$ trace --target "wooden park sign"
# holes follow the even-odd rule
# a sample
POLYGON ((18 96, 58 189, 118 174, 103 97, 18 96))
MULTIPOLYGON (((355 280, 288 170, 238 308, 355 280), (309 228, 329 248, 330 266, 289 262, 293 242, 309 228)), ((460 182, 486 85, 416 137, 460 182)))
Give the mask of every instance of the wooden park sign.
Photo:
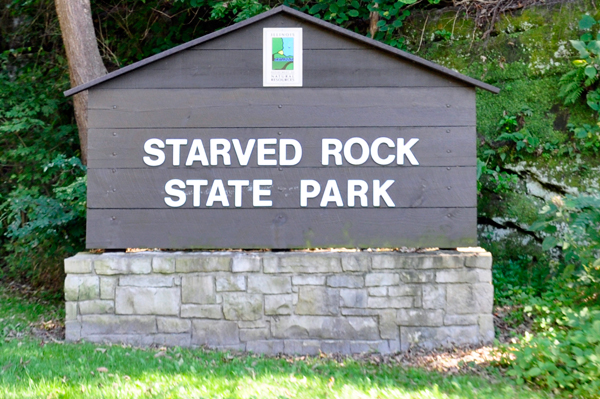
POLYGON ((88 207, 87 248, 207 248, 452 247, 476 245, 476 127, 475 87, 498 93, 496 88, 388 46, 283 6, 131 65, 68 91, 67 96, 89 89, 88 207))

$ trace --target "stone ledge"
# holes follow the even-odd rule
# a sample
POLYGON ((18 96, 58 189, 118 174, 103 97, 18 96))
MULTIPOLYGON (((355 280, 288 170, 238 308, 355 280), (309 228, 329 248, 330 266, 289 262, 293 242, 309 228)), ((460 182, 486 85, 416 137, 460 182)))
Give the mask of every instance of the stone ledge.
POLYGON ((411 346, 434 347, 443 345, 492 342, 494 335, 492 312, 491 255, 479 247, 455 251, 429 251, 420 253, 335 251, 293 252, 164 252, 80 254, 65 260, 66 337, 67 341, 121 342, 137 345, 201 346, 266 353, 314 354, 321 352, 355 353, 372 351, 386 353, 405 350, 411 346))

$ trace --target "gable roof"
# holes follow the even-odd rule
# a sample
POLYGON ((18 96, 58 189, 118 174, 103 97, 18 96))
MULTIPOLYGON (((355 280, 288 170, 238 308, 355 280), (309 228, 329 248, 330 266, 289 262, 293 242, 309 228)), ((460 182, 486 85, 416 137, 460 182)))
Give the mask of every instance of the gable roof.
POLYGON ((180 45, 127 66, 73 88, 64 92, 64 96, 70 96, 91 88, 97 85, 159 60, 242 28, 277 14, 287 14, 347 37, 379 49, 414 63, 477 87, 497 94, 500 89, 447 68, 409 53, 332 24, 285 6, 281 5, 261 14, 212 33, 180 45))

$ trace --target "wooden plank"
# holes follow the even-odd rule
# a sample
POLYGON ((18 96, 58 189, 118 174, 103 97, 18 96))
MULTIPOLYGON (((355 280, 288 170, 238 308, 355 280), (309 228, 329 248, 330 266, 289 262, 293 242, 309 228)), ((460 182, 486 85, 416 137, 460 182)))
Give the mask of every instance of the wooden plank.
MULTIPOLYGON (((262 88, 262 75, 263 69, 262 50, 211 50, 197 51, 187 50, 139 69, 134 73, 118 77, 104 84, 101 89, 214 88, 262 88)), ((304 50, 303 55, 303 87, 410 87, 467 86, 464 82, 460 82, 438 73, 434 73, 412 63, 401 60, 380 50, 369 49, 349 50, 327 49, 329 50, 304 50)))
MULTIPOLYGON (((437 167, 397 168, 300 168, 294 167, 278 169, 270 168, 210 168, 197 169, 88 169, 88 207, 117 209, 122 208, 150 208, 163 209, 168 208, 163 199, 171 197, 165 193, 165 184, 172 179, 186 180, 193 179, 207 180, 208 184, 200 189, 200 208, 206 208, 206 201, 215 179, 220 179, 223 183, 228 199, 228 208, 234 208, 234 188, 226 183, 230 180, 249 180, 249 186, 243 187, 240 195, 242 208, 253 208, 253 193, 252 182, 255 178, 272 180, 273 185, 268 187, 272 195, 264 198, 272 201, 272 208, 283 209, 300 208, 300 180, 318 180, 323 194, 328 180, 336 180, 344 207, 348 207, 347 180, 362 180, 368 184, 366 207, 373 207, 373 180, 379 180, 381 185, 390 180, 395 181, 386 191, 396 207, 476 207, 476 167, 457 167, 453 168, 437 167)), ((189 185, 185 190, 187 199, 182 208, 193 208, 193 188, 189 185)), ((307 208, 320 208, 321 195, 320 194, 317 198, 308 200, 307 208)), ((224 208, 222 202, 215 202, 212 208, 224 208)), ((339 208, 335 203, 329 202, 328 208, 339 208)), ((360 201, 356 198, 355 207, 361 207, 360 201)), ((380 207, 387 207, 386 203, 382 201, 380 207)))
POLYGON ((386 209, 296 209, 292 210, 258 209, 215 210, 199 209, 157 210, 88 210, 86 248, 133 248, 137 247, 181 249, 220 248, 287 248, 376 247, 391 248, 404 246, 411 247, 435 247, 450 248, 476 245, 476 208, 412 208, 386 209))
MULTIPOLYGON (((303 156, 299 166, 304 167, 321 167, 321 138, 336 138, 344 142, 353 137, 361 137, 371 144, 377 137, 388 137, 394 140, 400 137, 408 139, 415 137, 420 139, 411 149, 421 166, 476 166, 476 138, 475 125, 463 127, 426 127, 422 128, 406 127, 402 128, 388 127, 308 128, 286 128, 282 129, 260 128, 206 129, 202 128, 186 129, 90 129, 88 141, 88 168, 140 168, 147 167, 142 158, 147 155, 143 149, 144 143, 151 138, 159 138, 163 141, 170 138, 187 139, 189 144, 181 149, 182 164, 185 163, 193 139, 202 139, 206 153, 210 156, 209 143, 211 138, 239 139, 244 150, 249 138, 294 138, 302 144, 303 156)), ((172 150, 165 152, 166 158, 165 163, 157 168, 166 168, 173 165, 172 150)), ((257 166, 256 151, 255 148, 247 166, 257 166)), ((394 152, 384 146, 380 148, 380 155, 384 157, 394 152)), ((237 158, 232 149, 232 167, 240 166, 237 158)), ((363 166, 378 166, 370 158, 363 166)))
POLYGON ((226 127, 299 127, 390 126, 475 126, 475 89, 463 87, 442 88, 357 88, 335 89, 283 88, 255 89, 153 90, 132 89, 128 90, 94 90, 89 93, 88 119, 90 128, 129 128, 226 127))

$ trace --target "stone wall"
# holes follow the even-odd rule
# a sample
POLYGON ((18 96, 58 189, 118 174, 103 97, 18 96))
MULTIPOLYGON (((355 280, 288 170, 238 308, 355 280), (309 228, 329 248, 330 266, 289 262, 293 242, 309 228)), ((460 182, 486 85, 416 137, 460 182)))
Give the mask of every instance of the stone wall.
POLYGON ((477 247, 468 252, 442 251, 419 253, 380 252, 157 252, 93 254, 81 253, 65 260, 66 337, 67 341, 122 342, 137 345, 164 345, 197 346, 271 353, 315 354, 319 351, 349 353, 376 351, 384 353, 406 350, 412 345, 429 347, 452 344, 488 343, 494 339, 492 312, 491 255, 477 247))

